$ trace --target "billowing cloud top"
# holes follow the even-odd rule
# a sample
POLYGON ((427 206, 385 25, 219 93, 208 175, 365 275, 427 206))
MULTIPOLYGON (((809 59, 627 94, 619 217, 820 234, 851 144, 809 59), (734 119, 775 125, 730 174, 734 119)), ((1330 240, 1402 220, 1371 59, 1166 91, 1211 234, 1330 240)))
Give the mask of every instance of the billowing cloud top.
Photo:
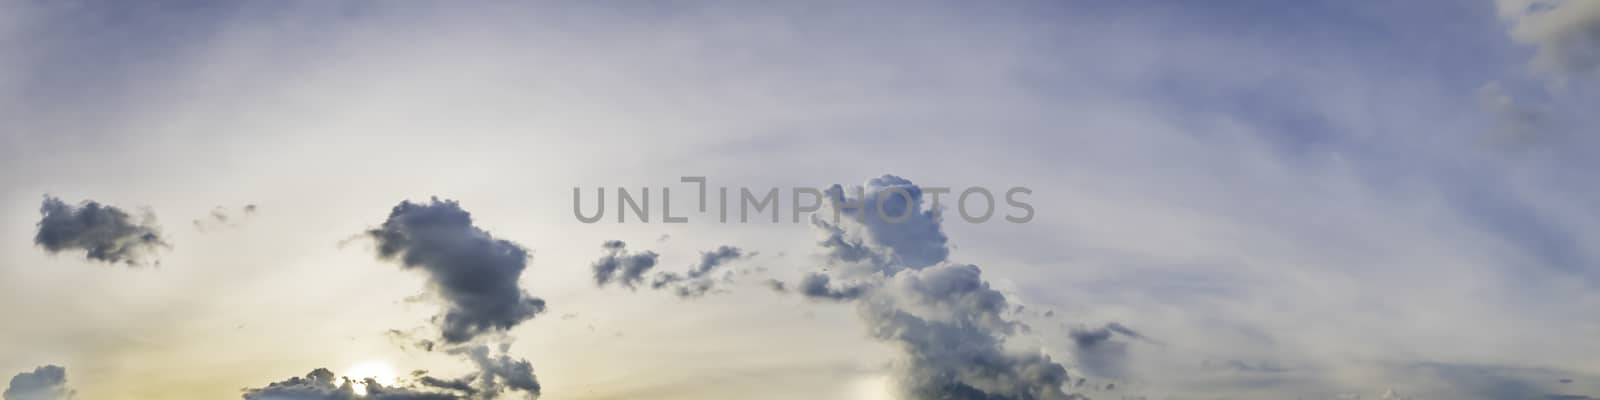
POLYGON ((1005 295, 989 286, 978 266, 948 263, 948 241, 942 229, 939 209, 922 210, 921 189, 907 179, 889 175, 870 180, 857 196, 845 197, 841 186, 833 187, 834 207, 856 204, 874 205, 881 196, 909 196, 913 202, 898 201, 899 209, 883 215, 911 215, 906 221, 885 221, 873 208, 841 220, 836 224, 813 218, 825 238, 819 243, 830 264, 866 268, 834 268, 830 273, 851 278, 853 282, 836 282, 829 274, 809 273, 798 286, 799 293, 810 298, 853 302, 872 337, 894 344, 903 353, 894 370, 899 392, 908 398, 951 399, 1028 400, 1074 399, 1081 396, 1065 392, 1069 379, 1067 367, 1038 352, 1020 352, 1007 348, 1006 339, 1018 333, 1020 324, 1007 319, 1006 313, 1011 309, 1005 295))
POLYGON ((529 258, 527 251, 517 243, 497 238, 474 225, 470 214, 453 201, 435 198, 426 203, 403 202, 393 208, 386 221, 378 228, 367 231, 367 235, 376 240, 379 258, 397 261, 404 268, 421 270, 429 277, 429 289, 445 302, 444 310, 433 319, 441 329, 441 336, 447 343, 463 343, 485 333, 505 331, 545 310, 545 301, 528 294, 520 285, 519 280, 529 258))
POLYGON ((591 265, 596 285, 601 286, 614 282, 630 289, 636 288, 644 279, 644 275, 656 265, 659 255, 651 251, 629 253, 626 248, 626 243, 618 240, 606 241, 602 246, 607 253, 591 265))
POLYGON ((72 397, 73 391, 67 387, 67 380, 65 368, 53 365, 46 365, 37 368, 30 372, 19 373, 11 378, 8 386, 0 397, 6 400, 65 400, 72 397))

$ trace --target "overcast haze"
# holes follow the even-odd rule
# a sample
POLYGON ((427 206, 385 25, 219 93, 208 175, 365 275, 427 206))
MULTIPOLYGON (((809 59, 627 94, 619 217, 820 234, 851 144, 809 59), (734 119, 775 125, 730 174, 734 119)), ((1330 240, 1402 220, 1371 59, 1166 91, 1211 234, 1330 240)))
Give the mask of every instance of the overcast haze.
POLYGON ((1600 2, 1584 0, 1285 1, 758 2, 247 2, 218 4, 0 1, 0 377, 5 400, 228 399, 831 399, 852 400, 1283 399, 1600 399, 1600 194, 1594 108, 1600 104, 1600 2), (697 208, 698 175, 712 192, 730 187, 735 217, 740 187, 760 194, 777 187, 779 221, 722 222, 697 208), (833 219, 835 206, 902 196, 915 200, 899 224, 867 212, 833 219), (996 194, 994 219, 969 223, 952 201, 971 186, 996 194), (618 187, 637 195, 648 186, 652 220, 616 222, 618 187), (818 213, 791 220, 793 188, 829 189, 818 213), (596 190, 606 191, 606 219, 587 224, 574 215, 574 187, 590 212, 596 190), (1033 219, 1016 224, 1005 191, 1024 186, 1033 219), (663 223, 663 187, 685 223, 663 223), (954 188, 932 205, 931 188, 954 188))

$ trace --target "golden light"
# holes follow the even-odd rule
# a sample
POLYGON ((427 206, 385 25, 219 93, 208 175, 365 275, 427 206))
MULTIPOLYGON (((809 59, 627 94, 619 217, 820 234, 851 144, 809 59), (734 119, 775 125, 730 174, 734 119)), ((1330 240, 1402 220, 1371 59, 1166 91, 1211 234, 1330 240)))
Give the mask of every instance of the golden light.
POLYGON ((875 376, 858 380, 854 386, 855 399, 860 400, 896 400, 890 378, 886 376, 875 376))
POLYGON ((345 375, 356 382, 353 384, 356 394, 366 396, 366 389, 363 380, 370 377, 380 384, 387 386, 396 384, 398 377, 393 367, 382 361, 370 360, 357 363, 348 367, 345 371, 345 375))

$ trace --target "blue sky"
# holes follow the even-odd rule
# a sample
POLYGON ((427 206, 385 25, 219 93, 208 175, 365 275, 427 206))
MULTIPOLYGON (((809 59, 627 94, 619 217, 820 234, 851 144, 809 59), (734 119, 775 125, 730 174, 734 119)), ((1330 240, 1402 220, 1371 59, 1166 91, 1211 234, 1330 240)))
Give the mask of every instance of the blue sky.
POLYGON ((73 4, 20 1, 0 4, 0 204, 0 316, 8 322, 0 364, 43 399, 74 390, 80 398, 341 398, 267 396, 288 384, 338 391, 309 370, 378 375, 390 387, 421 390, 403 371, 500 377, 479 391, 513 399, 538 392, 517 384, 519 360, 536 369, 544 399, 774 399, 1067 398, 1232 399, 1333 398, 1489 399, 1600 396, 1600 268, 1592 111, 1600 68, 1600 6, 1584 0, 1362 1, 1239 1, 1206 2, 828 3, 773 4, 429 3, 73 4), (572 217, 571 189, 672 187, 674 214, 690 205, 681 176, 706 176, 713 187, 781 188, 862 185, 874 196, 891 187, 1030 187, 1037 218, 1026 224, 964 222, 946 208, 907 226, 848 219, 839 224, 583 224, 572 217), (107 238, 39 239, 90 200, 122 211, 129 232, 159 232, 167 247, 112 241, 161 266, 109 263, 83 245, 107 238), (697 264, 732 272, 702 297, 596 281, 597 264, 650 254, 654 263, 639 273, 678 272, 697 264), (436 228, 406 225, 470 211, 470 225, 450 225, 438 243, 514 243, 530 255, 523 265, 441 244, 390 241, 436 228), (450 282, 499 282, 497 298, 538 299, 548 308, 476 310, 450 282), (443 315, 484 316, 496 324, 462 342, 459 324, 440 323, 443 315), (387 257, 374 244, 467 257, 387 257), (737 247, 740 256, 705 265, 702 252, 737 247), (827 240, 835 236, 878 258, 854 258, 827 240))

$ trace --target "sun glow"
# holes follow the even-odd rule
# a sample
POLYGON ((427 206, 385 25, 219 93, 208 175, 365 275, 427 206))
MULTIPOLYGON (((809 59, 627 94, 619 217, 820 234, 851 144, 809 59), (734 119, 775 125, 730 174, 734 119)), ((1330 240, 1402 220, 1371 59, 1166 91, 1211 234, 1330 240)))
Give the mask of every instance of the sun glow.
POLYGON ((382 361, 370 360, 357 363, 348 367, 345 371, 345 376, 356 382, 352 385, 357 395, 366 395, 366 388, 362 381, 367 378, 371 378, 380 384, 387 386, 396 384, 397 376, 393 367, 382 361))
POLYGON ((857 380, 854 391, 856 400, 896 400, 890 379, 886 376, 876 376, 857 380))

